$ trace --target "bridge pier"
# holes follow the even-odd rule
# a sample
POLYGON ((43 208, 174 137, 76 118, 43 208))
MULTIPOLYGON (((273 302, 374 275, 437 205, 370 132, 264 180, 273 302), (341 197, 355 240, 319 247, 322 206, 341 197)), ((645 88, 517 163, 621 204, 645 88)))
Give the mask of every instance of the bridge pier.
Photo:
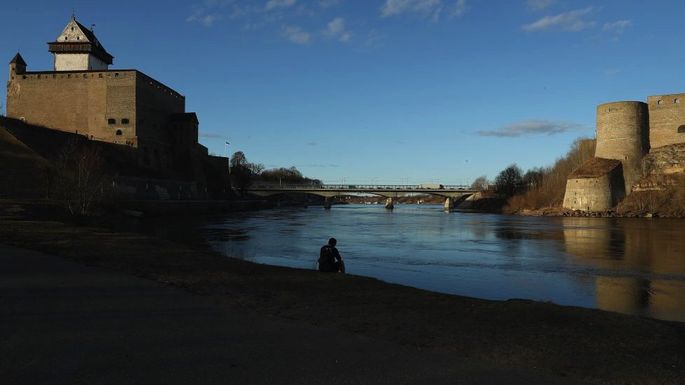
POLYGON ((444 210, 447 211, 451 211, 454 207, 454 199, 449 197, 447 197, 444 203, 444 210))
POLYGON ((323 204, 323 208, 330 211, 332 203, 331 205, 332 198, 330 197, 326 197, 323 204))
POLYGON ((386 199, 385 208, 389 210, 393 210, 394 208, 394 202, 392 197, 389 197, 386 199))

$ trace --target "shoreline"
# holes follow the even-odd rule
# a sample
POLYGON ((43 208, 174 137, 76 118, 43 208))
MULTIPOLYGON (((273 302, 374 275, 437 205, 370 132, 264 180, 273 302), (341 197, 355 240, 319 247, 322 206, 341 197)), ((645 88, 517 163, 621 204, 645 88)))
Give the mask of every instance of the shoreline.
POLYGON ((313 271, 263 265, 227 258, 198 246, 179 244, 140 234, 119 232, 92 227, 80 227, 59 222, 11 215, 0 218, 0 243, 57 255, 86 265, 103 267, 185 289, 199 295, 217 296, 225 306, 312 325, 327 325, 337 329, 425 350, 447 352, 463 359, 498 367, 545 371, 557 376, 598 383, 619 384, 641 381, 648 384, 676 384, 685 382, 685 323, 663 321, 590 309, 523 300, 493 301, 436 293, 352 275, 323 275, 313 271))

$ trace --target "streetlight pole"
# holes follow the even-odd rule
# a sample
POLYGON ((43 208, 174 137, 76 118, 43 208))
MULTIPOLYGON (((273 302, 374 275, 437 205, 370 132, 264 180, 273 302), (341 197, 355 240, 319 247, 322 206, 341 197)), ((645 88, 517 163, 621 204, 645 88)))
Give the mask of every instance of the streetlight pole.
POLYGON ((225 152, 227 160, 228 166, 228 172, 229 178, 231 173, 230 168, 231 170, 230 163, 230 158, 228 150, 228 147, 230 143, 227 141, 225 141, 225 152))

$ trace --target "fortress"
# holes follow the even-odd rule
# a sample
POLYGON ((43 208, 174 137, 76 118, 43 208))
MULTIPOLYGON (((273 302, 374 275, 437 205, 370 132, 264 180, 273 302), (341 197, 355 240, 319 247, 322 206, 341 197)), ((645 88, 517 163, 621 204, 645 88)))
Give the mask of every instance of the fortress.
POLYGON ((206 148, 198 144, 198 120, 196 115, 185 111, 185 97, 158 81, 136 70, 109 70, 114 58, 105 49, 92 31, 85 27, 73 17, 55 41, 47 44, 54 57, 54 67, 52 71, 29 72, 23 57, 19 53, 10 61, 6 108, 7 116, 31 124, 82 135, 92 140, 114 143, 139 149, 141 165, 162 169, 172 167, 176 157, 196 149, 206 152, 206 148))
POLYGON ((48 43, 48 50, 53 56, 53 69, 49 71, 28 71, 26 62, 18 52, 9 64, 6 105, 6 118, 0 118, 0 128, 44 158, 54 160, 54 153, 39 150, 70 140, 78 139, 107 150, 110 172, 118 177, 122 191, 135 191, 130 196, 157 199, 190 199, 225 198, 230 192, 227 158, 209 155, 207 148, 198 143, 198 119, 195 113, 185 111, 185 96, 147 75, 134 69, 110 69, 114 58, 103 46, 92 31, 72 17, 56 40, 48 43))
POLYGON ((649 96, 647 103, 636 101, 615 102, 602 104, 597 107, 596 124, 596 145, 595 158, 589 160, 568 177, 563 206, 570 209, 588 211, 602 211, 612 208, 630 193, 643 176, 642 162, 647 155, 685 143, 685 94, 649 96))

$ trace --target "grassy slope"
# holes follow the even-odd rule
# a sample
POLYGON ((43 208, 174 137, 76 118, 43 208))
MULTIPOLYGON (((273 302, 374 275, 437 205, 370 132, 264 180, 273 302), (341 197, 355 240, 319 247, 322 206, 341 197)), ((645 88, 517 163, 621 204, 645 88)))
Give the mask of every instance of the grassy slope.
POLYGON ((0 195, 21 193, 22 195, 39 196, 43 188, 43 184, 40 176, 44 174, 47 167, 47 162, 41 157, 9 133, 4 127, 0 126, 0 195))

